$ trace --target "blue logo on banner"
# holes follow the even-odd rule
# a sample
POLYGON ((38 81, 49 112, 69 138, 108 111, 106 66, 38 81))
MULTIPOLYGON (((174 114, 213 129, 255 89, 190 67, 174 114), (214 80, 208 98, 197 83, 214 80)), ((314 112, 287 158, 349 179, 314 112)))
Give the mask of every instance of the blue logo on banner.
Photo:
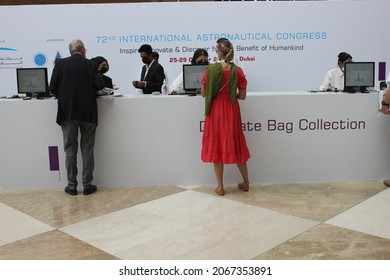
POLYGON ((54 64, 59 60, 62 58, 59 51, 57 51, 54 61, 54 64))
POLYGON ((16 49, 1 47, 0 46, 0 50, 11 51, 16 51, 16 49))
POLYGON ((38 66, 44 66, 46 64, 47 60, 46 56, 44 54, 40 53, 39 53, 35 55, 34 59, 34 63, 38 66))

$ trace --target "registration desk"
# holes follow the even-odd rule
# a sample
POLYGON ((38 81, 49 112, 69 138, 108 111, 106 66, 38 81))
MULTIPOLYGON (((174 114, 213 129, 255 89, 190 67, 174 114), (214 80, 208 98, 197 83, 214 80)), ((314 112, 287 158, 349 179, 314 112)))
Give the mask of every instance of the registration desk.
MULTIPOLYGON (((333 94, 298 92, 269 92, 265 93, 249 93, 245 101, 240 101, 242 114, 243 128, 251 154, 248 164, 251 183, 274 183, 364 181, 376 181, 390 177, 390 117, 378 113, 378 93, 362 94, 333 94)), ((129 96, 120 97, 107 97, 98 99, 99 121, 95 149, 95 183, 102 187, 216 184, 212 166, 201 162, 200 157, 204 103, 203 97, 175 96, 129 96)), ((61 129, 55 122, 58 101, 51 99, 39 100, 1 99, 0 104, 1 135, 0 140, 0 188, 57 187, 63 187, 67 184, 61 129), (59 170, 50 170, 48 147, 58 147, 59 170)), ((234 165, 227 165, 225 169, 225 185, 240 182, 240 174, 234 165)), ((79 155, 79 169, 81 172, 81 159, 79 155)))

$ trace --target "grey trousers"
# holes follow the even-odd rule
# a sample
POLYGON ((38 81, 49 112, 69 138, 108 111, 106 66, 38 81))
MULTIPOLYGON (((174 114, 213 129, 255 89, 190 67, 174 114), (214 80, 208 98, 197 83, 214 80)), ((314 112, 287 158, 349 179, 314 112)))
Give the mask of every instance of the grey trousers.
POLYGON ((67 172, 68 187, 72 189, 76 189, 78 184, 77 177, 78 172, 77 165, 78 141, 78 133, 80 128, 80 147, 83 164, 82 179, 84 187, 89 187, 92 183, 93 179, 94 161, 94 148, 95 140, 96 124, 94 123, 75 121, 63 121, 61 124, 63 134, 64 148, 66 159, 65 163, 67 172))

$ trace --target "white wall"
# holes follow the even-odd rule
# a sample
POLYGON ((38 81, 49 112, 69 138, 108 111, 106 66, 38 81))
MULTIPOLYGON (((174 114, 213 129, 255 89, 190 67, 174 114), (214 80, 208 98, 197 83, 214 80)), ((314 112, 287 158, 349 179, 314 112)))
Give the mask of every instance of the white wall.
POLYGON ((71 39, 79 38, 84 41, 90 58, 99 55, 105 56, 109 61, 111 68, 109 73, 123 94, 135 94, 131 81, 138 78, 142 64, 137 50, 142 43, 150 43, 156 50, 173 49, 172 53, 160 52, 160 62, 165 68, 171 82, 180 73, 183 63, 187 63, 192 56, 194 48, 201 47, 209 48, 209 54, 213 61, 216 57, 213 47, 218 36, 226 36, 221 34, 239 34, 245 38, 233 40, 237 62, 245 71, 249 80, 248 91, 274 91, 318 89, 327 70, 336 66, 338 52, 348 51, 356 61, 390 62, 387 47, 390 43, 385 22, 390 5, 389 1, 262 1, 260 2, 230 2, 152 3, 15 6, 0 6, 0 24, 2 28, 0 36, 0 71, 1 95, 11 95, 17 93, 15 67, 35 67, 34 58, 38 55, 46 56, 46 63, 41 66, 49 68, 50 74, 58 51, 61 57, 68 56, 68 44, 71 39), (272 47, 301 46, 303 50, 275 51, 272 47), (172 34, 189 41, 173 41, 165 40, 172 34), (142 41, 143 36, 151 36, 155 39, 151 41, 142 41), (254 59, 254 61, 240 61, 240 57, 254 59), (121 50, 133 50, 132 54, 121 53, 121 50), (289 33, 299 37, 291 39, 289 33), (253 38, 252 33, 259 37, 253 38))

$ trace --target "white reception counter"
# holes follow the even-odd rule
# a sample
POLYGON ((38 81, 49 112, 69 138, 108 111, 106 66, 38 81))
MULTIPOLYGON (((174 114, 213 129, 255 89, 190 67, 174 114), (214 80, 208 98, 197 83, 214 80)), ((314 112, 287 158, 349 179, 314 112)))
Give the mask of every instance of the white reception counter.
MULTIPOLYGON (((331 94, 300 92, 270 92, 266 93, 251 93, 241 104, 243 125, 251 155, 248 163, 251 183, 329 182, 336 181, 374 181, 390 178, 390 135, 389 131, 390 117, 378 113, 378 94, 331 94)), ((98 99, 99 121, 95 150, 95 183, 102 187, 165 185, 189 185, 214 184, 215 180, 212 166, 201 162, 200 157, 204 101, 202 97, 172 96, 138 96, 98 99)), ((0 139, 0 166, 1 170, 0 188, 33 187, 63 187, 67 184, 61 130, 55 122, 57 103, 54 99, 40 100, 2 99, 0 103, 0 120, 2 131, 0 139), (57 146, 59 151, 59 171, 50 171, 48 146, 57 146)), ((236 166, 228 165, 225 169, 225 184, 241 181, 236 166)), ((81 157, 78 164, 81 171, 81 157)))

